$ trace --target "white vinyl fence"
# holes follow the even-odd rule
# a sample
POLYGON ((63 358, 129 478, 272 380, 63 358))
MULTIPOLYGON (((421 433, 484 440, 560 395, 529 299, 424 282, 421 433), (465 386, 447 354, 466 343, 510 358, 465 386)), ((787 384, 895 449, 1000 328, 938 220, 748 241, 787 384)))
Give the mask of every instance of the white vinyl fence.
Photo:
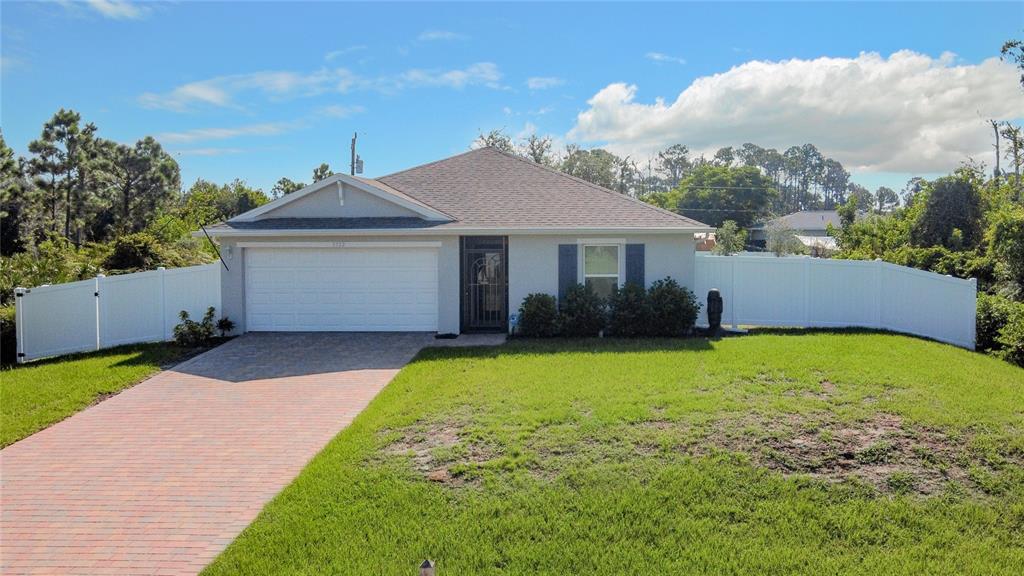
POLYGON ((165 269, 106 277, 101 275, 93 279, 56 285, 16 289, 16 309, 17 349, 19 362, 56 355, 104 348, 131 343, 160 341, 173 339, 173 327, 179 323, 178 314, 184 309, 195 319, 201 318, 209 306, 220 309, 220 263, 183 268, 165 269))
MULTIPOLYGON (((709 289, 719 289, 724 302, 722 324, 769 326, 832 327, 862 327, 884 329, 923 336, 971 349, 975 346, 976 279, 964 280, 879 261, 859 261, 802 257, 728 256, 697 255, 696 261, 695 294, 704 303, 709 289)), ((706 308, 697 322, 707 325, 706 308)))

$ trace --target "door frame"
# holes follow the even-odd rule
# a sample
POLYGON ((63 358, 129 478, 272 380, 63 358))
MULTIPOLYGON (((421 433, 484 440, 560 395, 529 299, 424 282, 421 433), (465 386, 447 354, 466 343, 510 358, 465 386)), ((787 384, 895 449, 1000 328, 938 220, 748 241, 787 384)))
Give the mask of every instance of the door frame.
POLYGON ((460 333, 508 333, 509 313, 508 236, 489 235, 487 236, 459 236, 459 301, 460 333), (503 301, 504 313, 501 318, 501 327, 474 327, 470 325, 467 310, 467 276, 468 272, 467 265, 467 250, 474 250, 472 244, 476 241, 488 241, 493 242, 500 241, 502 246, 502 272, 504 279, 503 301))

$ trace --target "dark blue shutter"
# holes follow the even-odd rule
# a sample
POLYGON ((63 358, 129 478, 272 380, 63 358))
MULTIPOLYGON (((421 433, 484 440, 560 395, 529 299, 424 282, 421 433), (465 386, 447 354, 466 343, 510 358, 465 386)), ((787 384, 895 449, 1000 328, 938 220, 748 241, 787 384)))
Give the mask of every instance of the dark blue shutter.
POLYGON ((625 282, 631 282, 645 288, 645 244, 627 244, 625 247, 625 282))
POLYGON ((578 266, 578 248, 576 244, 560 244, 558 247, 558 297, 559 303, 563 303, 568 290, 578 282, 577 268, 578 266))

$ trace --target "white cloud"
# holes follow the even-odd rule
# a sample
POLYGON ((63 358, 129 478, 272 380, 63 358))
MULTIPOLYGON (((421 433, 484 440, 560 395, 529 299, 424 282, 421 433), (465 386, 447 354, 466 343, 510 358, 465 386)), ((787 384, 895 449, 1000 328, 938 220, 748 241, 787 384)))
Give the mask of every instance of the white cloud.
POLYGON ((181 111, 194 104, 208 104, 216 106, 226 106, 230 103, 231 97, 227 90, 219 86, 219 81, 201 81, 182 85, 165 94, 145 93, 139 97, 140 104, 145 107, 181 111))
POLYGON ((132 2, 128 0, 58 0, 58 3, 73 14, 82 15, 81 8, 87 7, 105 18, 120 20, 129 20, 146 18, 151 12, 151 7, 139 2, 132 2))
POLYGON ((221 127, 209 128, 201 128, 178 132, 161 133, 156 136, 157 140, 170 143, 183 143, 199 141, 222 140, 250 136, 267 136, 278 135, 299 128, 299 122, 276 122, 246 125, 226 128, 221 127))
POLYGON ((686 60, 680 57, 673 56, 659 52, 649 52, 645 54, 645 58, 658 62, 682 64, 686 64, 686 60))
POLYGON ((85 16, 90 12, 97 14, 105 18, 116 19, 140 19, 149 15, 153 10, 153 5, 147 5, 142 2, 132 2, 128 0, 56 0, 56 3, 63 7, 70 15, 77 17, 85 16))
POLYGON ((265 71, 243 74, 221 76, 184 84, 164 93, 147 92, 139 96, 138 101, 143 107, 179 111, 185 111, 197 106, 238 107, 237 95, 253 93, 272 99, 279 99, 317 95, 327 93, 345 93, 356 90, 374 90, 391 93, 410 87, 425 86, 438 86, 458 89, 478 85, 496 89, 504 88, 500 83, 502 75, 495 63, 479 62, 462 69, 411 69, 398 74, 371 77, 361 76, 345 68, 324 68, 308 73, 289 71, 265 71))
POLYGON ((812 60, 751 61, 719 74, 697 78, 670 103, 659 97, 652 103, 636 102, 637 86, 620 83, 607 85, 588 101, 589 108, 580 113, 569 138, 604 143, 618 153, 646 155, 677 141, 699 151, 748 142, 779 148, 810 142, 851 169, 870 171, 943 172, 954 168, 968 156, 988 157, 991 136, 983 118, 1018 119, 1024 117, 1024 100, 1020 94, 1015 67, 993 57, 978 64, 957 64, 953 53, 934 58, 910 51, 899 51, 886 58, 876 53, 863 53, 855 58, 820 58, 812 60))
POLYGON ((331 51, 325 54, 324 59, 329 62, 334 60, 338 57, 369 49, 366 45, 354 45, 342 49, 331 51))
POLYGON ((415 69, 409 70, 394 78, 385 77, 380 79, 382 86, 392 86, 399 89, 407 85, 420 86, 444 86, 459 89, 472 85, 481 85, 497 89, 502 88, 500 82, 502 75, 496 64, 488 62, 482 62, 473 64, 463 69, 445 70, 431 70, 415 69))
POLYGON ((527 87, 531 90, 541 90, 557 86, 564 84, 564 79, 556 77, 531 77, 526 80, 527 87))
POLYGON ((465 39, 468 38, 464 35, 450 31, 442 30, 428 30, 419 34, 417 38, 420 41, 448 41, 465 39))

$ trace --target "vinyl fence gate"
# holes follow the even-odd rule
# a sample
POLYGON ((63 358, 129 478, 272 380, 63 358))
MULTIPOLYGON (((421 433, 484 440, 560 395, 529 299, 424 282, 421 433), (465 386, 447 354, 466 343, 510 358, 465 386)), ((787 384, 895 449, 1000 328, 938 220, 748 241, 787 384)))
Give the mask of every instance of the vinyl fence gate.
POLYGON ((220 310, 220 263, 182 268, 164 269, 106 277, 101 275, 89 280, 30 288, 17 288, 15 292, 17 353, 19 363, 40 358, 134 343, 171 340, 180 311, 185 310, 194 318, 200 318, 210 305, 220 310))

